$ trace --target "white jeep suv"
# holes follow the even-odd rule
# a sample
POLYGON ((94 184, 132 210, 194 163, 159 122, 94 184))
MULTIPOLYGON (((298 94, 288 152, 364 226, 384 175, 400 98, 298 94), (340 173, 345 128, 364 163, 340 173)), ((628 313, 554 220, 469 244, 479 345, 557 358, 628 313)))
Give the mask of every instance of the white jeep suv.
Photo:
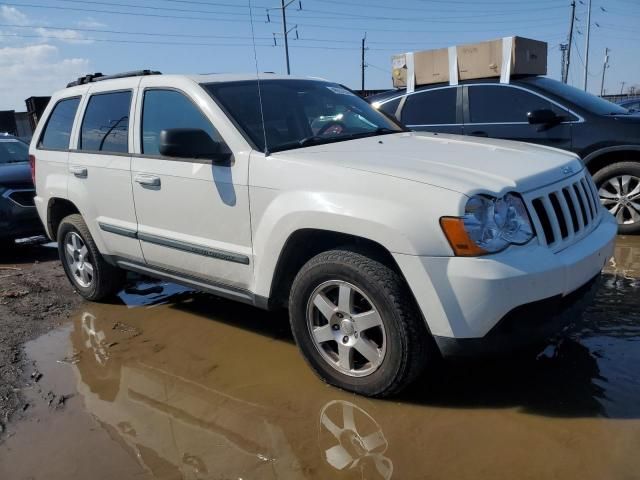
POLYGON ((547 336, 575 316, 612 251, 617 225, 612 216, 600 206, 593 182, 576 154, 522 143, 407 131, 339 84, 313 79, 224 75, 182 76, 145 71, 108 77, 86 76, 53 96, 34 135, 30 150, 37 188, 36 205, 50 237, 58 242, 61 259, 70 281, 85 299, 99 301, 120 289, 127 269, 264 308, 288 307, 294 339, 311 367, 328 383, 365 395, 388 396, 407 386, 438 354, 453 355, 517 349, 547 336))

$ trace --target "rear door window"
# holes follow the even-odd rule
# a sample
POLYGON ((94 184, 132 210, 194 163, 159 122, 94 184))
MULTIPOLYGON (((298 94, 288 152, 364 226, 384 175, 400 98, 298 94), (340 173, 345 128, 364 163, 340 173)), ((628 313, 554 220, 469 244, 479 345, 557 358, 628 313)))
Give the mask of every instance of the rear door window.
POLYGON ((128 153, 128 131, 132 92, 127 90, 118 92, 102 93, 92 95, 87 106, 81 128, 79 150, 116 153, 128 153))
POLYGON ((80 101, 80 97, 75 97, 62 100, 57 103, 53 109, 48 119, 38 145, 39 148, 55 150, 65 150, 69 149, 70 138, 74 120, 80 101))
POLYGON ((486 124, 491 123, 528 123, 527 113, 535 110, 548 109, 552 110, 559 114, 567 115, 566 113, 544 98, 524 90, 517 88, 502 86, 489 85, 485 86, 469 86, 469 99, 470 123, 486 124))
POLYGON ((446 88, 421 92, 408 95, 405 103, 402 109, 401 118, 403 123, 409 126, 430 125, 448 125, 457 123, 456 115, 457 109, 457 88, 446 88))

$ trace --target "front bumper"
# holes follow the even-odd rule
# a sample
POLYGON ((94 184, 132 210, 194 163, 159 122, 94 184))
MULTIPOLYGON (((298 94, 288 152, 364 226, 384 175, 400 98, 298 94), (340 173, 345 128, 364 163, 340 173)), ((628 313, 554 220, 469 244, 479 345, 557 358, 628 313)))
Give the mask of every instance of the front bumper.
POLYGON ((488 334, 480 338, 459 338, 436 336, 434 338, 442 355, 446 357, 459 357, 500 355, 517 352, 533 347, 539 347, 569 324, 579 318, 595 296, 600 283, 600 274, 577 290, 565 296, 560 295, 519 306, 508 313, 494 326, 488 334))
POLYGON ((480 344, 479 339, 485 339, 487 345, 503 346, 512 339, 514 345, 518 344, 517 337, 548 336, 578 314, 583 302, 572 302, 573 297, 590 296, 581 287, 590 284, 613 254, 617 223, 609 213, 602 215, 600 223, 590 234, 562 251, 556 253, 533 242, 526 246, 510 248, 498 254, 484 257, 423 257, 395 254, 395 258, 403 272, 431 331, 444 354, 463 351, 465 343, 474 351, 473 343, 480 344), (520 322, 517 318, 529 318, 520 322), (502 326, 508 324, 506 331, 502 326))

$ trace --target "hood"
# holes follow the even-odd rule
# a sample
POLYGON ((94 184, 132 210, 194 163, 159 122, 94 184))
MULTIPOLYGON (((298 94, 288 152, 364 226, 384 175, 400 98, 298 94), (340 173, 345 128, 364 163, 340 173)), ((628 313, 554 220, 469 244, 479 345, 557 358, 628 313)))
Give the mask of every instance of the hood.
POLYGON ((333 143, 276 153, 273 155, 304 160, 315 160, 335 166, 396 177, 449 189, 465 194, 484 192, 498 194, 514 191, 523 193, 563 179, 582 170, 582 162, 575 154, 554 148, 511 141, 419 132, 407 132, 333 143))
POLYGON ((28 162, 22 162, 18 163, 0 163, 0 186, 11 185, 26 185, 33 186, 30 168, 28 162))

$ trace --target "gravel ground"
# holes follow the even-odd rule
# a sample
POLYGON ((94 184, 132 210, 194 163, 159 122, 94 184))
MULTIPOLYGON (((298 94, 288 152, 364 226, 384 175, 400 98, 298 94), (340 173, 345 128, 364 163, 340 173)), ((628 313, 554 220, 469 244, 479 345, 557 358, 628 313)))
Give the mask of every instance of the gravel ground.
POLYGON ((12 416, 20 415, 28 407, 21 394, 21 389, 31 383, 40 380, 31 362, 27 360, 22 347, 24 343, 39 336, 62 323, 82 300, 73 290, 66 278, 61 265, 58 260, 57 249, 53 244, 44 245, 36 242, 18 245, 10 251, 0 252, 0 436, 4 430, 4 426, 12 416))

